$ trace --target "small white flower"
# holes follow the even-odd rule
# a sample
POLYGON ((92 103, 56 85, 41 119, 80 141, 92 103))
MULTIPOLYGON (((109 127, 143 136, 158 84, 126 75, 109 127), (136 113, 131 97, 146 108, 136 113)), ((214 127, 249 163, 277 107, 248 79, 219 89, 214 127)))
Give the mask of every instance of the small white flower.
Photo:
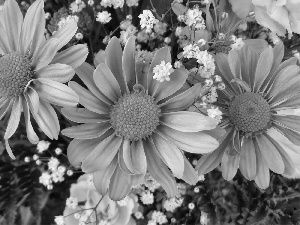
POLYGON ((195 193, 199 193, 200 189, 197 187, 195 187, 194 190, 195 193))
POLYGON ((33 155, 33 160, 38 160, 39 158, 40 157, 36 154, 33 155))
POLYGON ((148 205, 153 204, 154 200, 154 198, 153 194, 149 191, 146 191, 142 192, 142 193, 140 198, 143 204, 148 205))
POLYGON ((153 72, 154 74, 153 79, 155 79, 161 82, 165 81, 163 80, 169 81, 170 79, 170 75, 174 70, 170 62, 167 63, 166 64, 164 60, 160 63, 162 64, 157 65, 153 68, 153 72))
POLYGON ((202 16, 202 11, 198 8, 200 7, 195 7, 192 9, 188 9, 185 15, 185 21, 184 21, 187 26, 193 26, 197 29, 206 29, 205 22, 202 16))
POLYGON ((165 215, 160 211, 153 211, 152 215, 151 219, 152 217, 152 220, 159 224, 167 223, 168 221, 165 215))
POLYGON ((138 16, 141 20, 140 21, 140 25, 142 29, 145 28, 146 28, 146 32, 150 32, 153 27, 153 25, 159 22, 156 18, 155 20, 155 18, 150 10, 143 10, 143 13, 138 16))
POLYGON ((208 220, 208 214, 204 212, 201 212, 201 214, 200 221, 201 225, 207 225, 210 220, 209 218, 208 220))
POLYGON ((204 175, 199 175, 198 180, 199 181, 204 181, 205 179, 204 175))
POLYGON ((45 19, 48 20, 51 18, 51 14, 48 12, 46 12, 45 15, 45 19))
POLYGON ((94 4, 94 0, 88 0, 88 5, 93 6, 94 4))
POLYGON ((24 160, 26 163, 30 162, 30 157, 26 156, 24 159, 24 160))
POLYGON ((47 186, 51 184, 52 184, 51 175, 47 172, 43 172, 39 178, 39 182, 45 186, 47 186))
POLYGON ((214 78, 215 82, 218 83, 222 82, 222 80, 221 76, 217 75, 215 75, 214 78))
POLYGON ((210 87, 211 86, 212 86, 214 82, 213 81, 212 79, 206 79, 205 82, 206 85, 210 87))
POLYGON ((112 0, 112 4, 115 10, 117 8, 122 8, 124 4, 124 0, 112 0))
POLYGON ((111 7, 112 5, 112 0, 101 0, 101 1, 100 5, 106 8, 107 7, 111 7))
POLYGON ((67 173, 68 176, 72 176, 73 175, 73 171, 72 170, 68 170, 67 173))
POLYGON ((41 165, 42 163, 42 161, 38 159, 37 161, 36 159, 36 163, 37 165, 41 165))
POLYGON ((60 171, 56 171, 51 174, 51 178, 54 183, 56 183, 64 181, 64 177, 62 176, 65 174, 58 172, 60 171))
POLYGON ((109 21, 113 18, 111 18, 111 14, 106 11, 102 11, 104 12, 98 12, 96 20, 97 21, 103 24, 107 24, 105 23, 111 22, 109 21))
POLYGON ((42 140, 38 142, 37 147, 38 153, 41 153, 47 150, 48 150, 49 147, 51 143, 47 141, 42 140))
POLYGON ((137 6, 138 6, 138 4, 139 0, 126 0, 126 3, 128 7, 137 6))
POLYGON ((84 2, 85 1, 81 1, 81 2, 80 4, 76 4, 76 2, 74 2, 70 4, 70 8, 69 8, 72 12, 73 14, 79 12, 81 12, 86 6, 84 2))
MULTIPOLYGON (((59 22, 57 23, 58 29, 58 30, 62 29, 65 25, 69 23, 74 22, 78 23, 79 19, 79 17, 75 15, 69 15, 69 16, 61 18, 59 22)), ((75 5, 77 6, 76 3, 75 5)))
POLYGON ((54 189, 53 188, 53 185, 51 184, 49 185, 47 185, 47 189, 50 190, 54 189))
POLYGON ((82 40, 83 38, 83 34, 81 33, 77 33, 75 36, 76 39, 78 40, 82 40))
POLYGON ((178 26, 175 31, 175 36, 180 36, 183 29, 183 27, 178 26))
POLYGON ((167 211, 174 212, 174 210, 180 206, 181 206, 182 202, 183 204, 183 200, 184 199, 180 198, 172 197, 174 198, 170 198, 166 200, 165 201, 163 205, 163 206, 167 211))
POLYGON ((222 112, 218 109, 220 108, 216 107, 212 106, 211 108, 207 110, 208 116, 216 120, 220 123, 222 118, 222 112))
POLYGON ((207 42, 203 39, 200 39, 199 38, 198 43, 200 46, 200 47, 205 45, 206 43, 207 42))
POLYGON ((134 216, 138 219, 143 219, 144 218, 143 214, 139 211, 138 211, 134 213, 134 216))
POLYGON ((168 44, 171 42, 171 38, 170 37, 166 37, 164 40, 165 43, 168 44))
POLYGON ((224 90, 226 87, 224 83, 218 83, 217 88, 220 90, 224 90))
POLYGON ((62 216, 55 216, 55 219, 54 220, 57 225, 64 225, 65 224, 64 221, 64 217, 62 216))
POLYGON ((232 39, 234 42, 235 43, 231 44, 231 48, 234 50, 239 50, 244 46, 244 42, 242 38, 237 38, 234 36, 232 36, 232 39))
POLYGON ((176 69, 181 67, 184 65, 180 62, 182 61, 175 61, 174 65, 174 69, 175 67, 176 69))
POLYGON ((157 225, 156 221, 152 220, 149 220, 147 224, 148 225, 157 225))
POLYGON ((62 153, 62 149, 58 148, 56 148, 55 151, 56 154, 59 155, 62 153))
POLYGON ((194 203, 189 203, 188 206, 189 209, 192 210, 196 207, 195 206, 194 203))
POLYGON ((66 167, 64 166, 59 166, 57 170, 59 171, 57 172, 64 173, 66 171, 66 167))
POLYGON ((77 205, 78 207, 78 202, 77 198, 70 196, 72 197, 67 198, 66 202, 66 206, 73 209, 76 209, 77 205))
POLYGON ((57 158, 53 157, 51 157, 48 163, 48 166, 49 170, 54 171, 56 171, 59 164, 59 160, 57 158))

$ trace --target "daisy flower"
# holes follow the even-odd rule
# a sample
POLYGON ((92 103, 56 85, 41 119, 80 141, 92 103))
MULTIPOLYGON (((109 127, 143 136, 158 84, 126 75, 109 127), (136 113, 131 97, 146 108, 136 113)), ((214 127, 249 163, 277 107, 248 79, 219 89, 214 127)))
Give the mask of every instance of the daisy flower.
POLYGON ((27 136, 31 143, 37 144, 39 140, 30 122, 30 111, 37 123, 44 133, 51 139, 57 139, 60 128, 57 116, 50 103, 60 106, 75 106, 78 101, 78 97, 74 91, 63 83, 68 82, 73 76, 75 72, 74 69, 84 62, 88 52, 84 45, 77 45, 58 53, 61 48, 66 45, 75 34, 77 30, 77 26, 75 22, 70 23, 54 34, 50 39, 46 41, 44 35, 45 25, 44 0, 39 0, 33 3, 28 10, 24 19, 16 0, 7 0, 4 5, 3 9, 0 13, 0 120, 5 116, 10 116, 4 137, 6 148, 10 156, 14 159, 8 140, 15 132, 18 126, 20 120, 21 112, 24 112, 26 126, 27 136))
POLYGON ((172 173, 178 178, 182 179, 189 183, 196 183, 198 178, 194 169, 183 154, 181 150, 193 153, 207 153, 217 148, 218 142, 210 134, 218 133, 219 130, 211 130, 217 127, 217 121, 207 116, 193 112, 182 111, 189 107, 201 91, 201 86, 197 85, 179 92, 188 76, 188 71, 184 69, 176 69, 170 76, 170 81, 161 82, 153 79, 153 68, 160 64, 163 60, 167 63, 171 62, 171 56, 168 48, 163 48, 157 51, 150 66, 142 67, 143 63, 135 63, 135 38, 131 36, 125 46, 123 54, 118 38, 113 37, 108 44, 105 54, 105 63, 98 65, 96 69, 85 63, 75 71, 89 89, 84 88, 75 82, 70 82, 69 86, 79 95, 79 103, 86 108, 67 107, 62 110, 63 114, 71 120, 83 124, 62 130, 63 134, 75 139, 69 145, 67 152, 70 163, 74 166, 80 166, 85 173, 93 173, 95 186, 100 193, 105 194, 108 190, 110 198, 114 200, 121 200, 130 192, 131 187, 140 183, 148 171, 155 180, 159 182, 170 196, 175 196, 177 192, 176 183, 172 173), (144 69, 148 67, 148 72, 144 69))
POLYGON ((232 51, 227 55, 221 52, 215 56, 217 66, 216 73, 222 75, 223 81, 227 87, 223 90, 219 92, 219 96, 217 104, 219 108, 223 113, 220 126, 226 129, 226 134, 217 149, 211 153, 202 157, 196 166, 200 175, 207 173, 215 168, 221 163, 221 168, 224 179, 231 180, 235 175, 238 168, 246 179, 255 181, 258 187, 264 189, 269 186, 270 178, 269 168, 273 172, 291 177, 296 171, 296 166, 292 159, 295 157, 299 159, 300 155, 299 147, 300 143, 300 117, 294 115, 284 114, 282 110, 298 108, 300 104, 299 98, 300 94, 300 77, 299 75, 300 69, 296 64, 296 59, 292 58, 281 63, 284 53, 284 48, 282 42, 273 48, 269 47, 262 49, 261 53, 256 51, 250 46, 245 46, 239 51, 232 51))

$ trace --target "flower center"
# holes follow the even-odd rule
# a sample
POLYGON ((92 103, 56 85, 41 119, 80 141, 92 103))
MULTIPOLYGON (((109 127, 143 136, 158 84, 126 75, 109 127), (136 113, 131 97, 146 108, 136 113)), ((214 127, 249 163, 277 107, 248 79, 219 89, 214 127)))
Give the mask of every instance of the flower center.
POLYGON ((113 106, 110 113, 111 121, 112 126, 118 136, 134 141, 140 140, 149 136, 154 132, 156 128, 159 124, 159 118, 162 112, 154 101, 152 97, 144 93, 139 93, 135 92, 130 94, 126 94, 119 98, 118 102, 113 106))
POLYGON ((239 130, 245 133, 261 132, 268 128, 269 123, 270 125, 271 116, 270 107, 266 100, 258 93, 246 92, 235 97, 235 98, 231 103, 229 108, 230 120, 235 126, 239 130))
POLYGON ((13 52, 0 57, 0 97, 7 97, 12 98, 22 94, 26 86, 33 76, 33 72, 31 68, 30 61, 27 57, 19 53, 13 52))

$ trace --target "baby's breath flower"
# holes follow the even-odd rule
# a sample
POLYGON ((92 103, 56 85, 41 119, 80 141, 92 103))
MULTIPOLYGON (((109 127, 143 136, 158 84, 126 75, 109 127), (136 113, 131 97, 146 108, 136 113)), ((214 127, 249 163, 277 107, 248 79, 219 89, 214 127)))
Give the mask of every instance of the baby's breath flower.
POLYGON ((170 37, 166 37, 164 40, 165 43, 168 44, 171 42, 171 38, 170 37))
POLYGON ((49 185, 47 185, 47 189, 50 190, 54 189, 53 188, 53 185, 51 184, 49 185))
POLYGON ((55 151, 56 154, 58 155, 62 154, 62 149, 58 148, 56 148, 55 151))
POLYGON ((155 20, 155 18, 150 10, 143 10, 143 13, 138 16, 141 20, 140 19, 140 24, 142 29, 145 28, 146 28, 146 32, 150 32, 153 27, 153 25, 159 22, 156 18, 155 20))
POLYGON ((167 223, 168 221, 165 215, 160 211, 153 211, 151 219, 152 218, 156 223, 160 224, 167 223))
POLYGON ((112 0, 101 0, 101 1, 100 5, 106 8, 107 7, 111 7, 112 5, 112 0))
POLYGON ((201 214, 200 221, 201 225, 207 225, 210 220, 208 218, 208 214, 204 212, 201 212, 201 214))
POLYGON ((200 39, 199 38, 198 43, 200 46, 200 47, 205 45, 206 44, 206 40, 202 39, 200 39))
POLYGON ((134 215, 136 218, 137 219, 143 219, 144 218, 143 214, 139 211, 138 211, 134 213, 134 215))
POLYGON ((122 8, 124 4, 124 0, 113 0, 112 3, 112 4, 115 10, 117 8, 122 8))
POLYGON ((33 155, 33 160, 38 160, 39 158, 40 157, 36 154, 33 155))
POLYGON ((180 36, 182 31, 183 27, 178 26, 175 31, 175 36, 180 36))
POLYGON ((117 201, 117 204, 121 206, 126 206, 127 205, 129 200, 127 195, 125 198, 119 201, 117 201))
POLYGON ((59 160, 57 158, 53 157, 51 157, 48 163, 48 166, 49 170, 54 171, 56 171, 59 164, 59 160))
POLYGON ((126 3, 128 7, 137 6, 138 6, 139 0, 126 0, 126 3))
POLYGON ((66 167, 64 166, 59 166, 57 170, 59 171, 57 172, 64 173, 66 171, 66 167))
POLYGON ((68 170, 67 173, 68 176, 72 176, 73 175, 73 171, 72 170, 68 170))
POLYGON ((76 4, 76 1, 70 4, 70 8, 68 8, 72 11, 73 15, 75 13, 81 12, 86 6, 87 5, 83 2, 85 1, 80 1, 80 3, 76 4))
POLYGON ((194 190, 195 193, 199 193, 200 190, 199 187, 195 187, 194 190))
POLYGON ((47 172, 43 172, 41 176, 39 178, 39 183, 44 184, 42 185, 47 186, 51 184, 52 184, 51 175, 47 172))
POLYGON ((167 63, 163 60, 161 63, 153 68, 153 72, 154 74, 153 79, 155 79, 161 82, 165 81, 163 80, 169 81, 170 79, 170 75, 174 70, 170 62, 167 63))
POLYGON ((94 0, 88 0, 88 5, 93 6, 94 4, 94 0))
POLYGON ((199 181, 204 181, 205 179, 204 175, 199 175, 198 180, 199 181))
POLYGON ((145 42, 146 43, 148 41, 150 37, 148 33, 147 34, 145 30, 141 30, 143 31, 138 32, 137 37, 137 41, 141 42, 145 42))
POLYGON ((182 198, 178 198, 175 197, 165 200, 164 204, 163 205, 163 206, 167 211, 174 212, 174 210, 180 206, 181 206, 182 202, 183 204, 183 200, 182 198))
POLYGON ((147 224, 148 225, 157 225, 156 221, 152 220, 149 220, 147 224))
POLYGON ((26 156, 24 159, 24 160, 26 163, 30 162, 30 157, 26 156))
POLYGON ((193 26, 197 29, 206 29, 205 22, 202 16, 202 11, 198 8, 200 7, 195 7, 192 9, 188 9, 185 15, 185 21, 184 21, 186 25, 191 26, 189 27, 193 26))
POLYGON ((195 206, 194 203, 189 203, 188 206, 189 209, 192 210, 196 207, 195 206))
POLYGON ((55 219, 54 220, 57 225, 64 225, 65 224, 64 221, 64 217, 62 216, 55 216, 55 219))
POLYGON ((45 15, 45 19, 48 20, 51 18, 51 14, 48 12, 46 12, 45 15))
POLYGON ((234 41, 234 43, 230 45, 233 50, 239 50, 243 47, 244 43, 243 39, 241 38, 237 38, 234 36, 232 36, 232 41, 234 41))
POLYGON ((175 67, 176 69, 182 67, 183 66, 181 61, 175 61, 174 65, 174 69, 175 67))
POLYGON ((69 16, 61 18, 59 22, 57 23, 58 29, 59 30, 60 30, 68 24, 72 22, 74 22, 78 23, 79 19, 79 17, 75 15, 69 15, 69 16))
POLYGON ((140 198, 143 204, 148 205, 153 204, 154 200, 154 198, 153 194, 149 191, 143 191, 140 198))
POLYGON ((111 22, 109 21, 113 18, 111 18, 111 14, 106 11, 102 11, 104 12, 98 12, 96 20, 97 21, 103 24, 107 24, 105 23, 111 22))
POLYGON ((67 198, 66 202, 66 206, 73 209, 76 209, 77 205, 78 207, 78 202, 77 198, 70 196, 72 197, 67 198))
POLYGON ((47 150, 48 150, 49 147, 51 143, 47 141, 41 140, 43 141, 39 141, 37 145, 38 154, 39 153, 41 153, 47 150))
POLYGON ((42 163, 42 161, 40 160, 36 160, 36 164, 39 165, 43 164, 42 163))
POLYGON ((54 171, 53 173, 52 171, 51 178, 54 183, 56 183, 61 182, 65 180, 63 176, 65 174, 58 171, 54 171))
POLYGON ((222 82, 222 80, 221 76, 217 75, 214 76, 214 80, 217 84, 218 83, 222 82))
POLYGON ((83 38, 83 34, 81 33, 77 33, 75 36, 76 39, 78 40, 82 40, 83 38))
POLYGON ((224 90, 226 87, 224 83, 218 83, 217 88, 220 90, 224 90))

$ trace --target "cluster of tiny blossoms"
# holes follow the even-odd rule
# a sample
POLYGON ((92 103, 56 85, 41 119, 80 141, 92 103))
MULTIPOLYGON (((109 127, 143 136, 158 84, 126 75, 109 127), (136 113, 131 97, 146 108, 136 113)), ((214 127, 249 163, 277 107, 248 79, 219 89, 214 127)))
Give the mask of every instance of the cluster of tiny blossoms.
POLYGON ((153 72, 154 74, 153 78, 161 82, 165 81, 163 80, 170 81, 170 75, 174 70, 170 62, 166 63, 167 62, 163 61, 161 63, 153 68, 153 72))
POLYGON ((188 9, 184 15, 182 15, 178 16, 178 20, 181 22, 183 22, 188 26, 193 28, 197 30, 204 29, 206 28, 204 19, 202 16, 202 11, 200 10, 198 5, 195 5, 192 9, 188 9))
POLYGON ((159 22, 154 16, 150 10, 143 10, 143 13, 138 16, 140 19, 140 25, 142 29, 146 28, 146 32, 151 32, 152 27, 153 29, 154 24, 158 23, 159 22))

